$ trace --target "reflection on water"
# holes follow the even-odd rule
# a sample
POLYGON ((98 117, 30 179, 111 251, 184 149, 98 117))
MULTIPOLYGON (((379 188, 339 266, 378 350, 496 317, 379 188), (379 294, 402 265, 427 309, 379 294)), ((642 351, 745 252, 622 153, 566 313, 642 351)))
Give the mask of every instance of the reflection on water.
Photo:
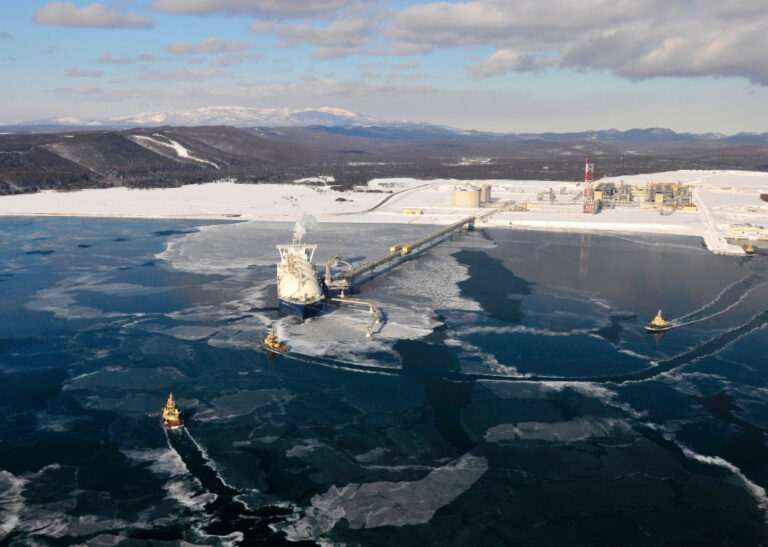
MULTIPOLYGON (((290 237, 292 225, 48 218, 0 220, 3 331, 0 337, 0 543, 114 544, 127 540, 158 545, 314 542, 369 545, 762 544, 768 542, 766 522, 768 469, 763 436, 768 425, 768 373, 765 369, 768 287, 764 256, 743 260, 709 254, 697 240, 674 237, 612 236, 494 230, 472 234, 443 245, 362 287, 360 297, 379 303, 388 320, 373 339, 364 337, 365 317, 339 311, 301 323, 274 310, 274 246, 290 237), (158 425, 158 413, 171 390, 185 413, 187 430, 166 435, 158 425), (268 359, 257 345, 270 324, 302 357, 268 359), (679 325, 657 341, 642 328, 660 306, 679 325)), ((361 260, 429 231, 429 227, 322 224, 308 236, 328 257, 341 250, 361 260)))

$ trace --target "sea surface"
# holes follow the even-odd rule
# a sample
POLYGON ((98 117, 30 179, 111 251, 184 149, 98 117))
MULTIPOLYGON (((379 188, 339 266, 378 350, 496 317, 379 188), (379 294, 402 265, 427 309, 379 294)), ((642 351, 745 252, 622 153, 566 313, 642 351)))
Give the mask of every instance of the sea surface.
MULTIPOLYGON (((275 298, 275 244, 291 242, 292 224, 15 217, 0 220, 0 544, 21 545, 449 545, 768 545, 768 268, 768 255, 740 258, 711 255, 697 238, 553 233, 498 229, 478 230, 442 244, 360 286, 353 298, 377 304, 384 316, 365 337, 372 320, 366 306, 344 308, 304 322, 277 314, 275 298), (159 426, 159 412, 171 391, 184 411, 186 430, 167 433, 159 426), (297 356, 268 357, 258 345, 271 325, 297 356), (642 329, 659 308, 679 326, 660 337, 642 329)), ((335 253, 351 264, 385 253, 391 244, 409 242, 434 229, 426 226, 319 224, 305 238, 319 245, 314 259, 321 270, 335 253)))

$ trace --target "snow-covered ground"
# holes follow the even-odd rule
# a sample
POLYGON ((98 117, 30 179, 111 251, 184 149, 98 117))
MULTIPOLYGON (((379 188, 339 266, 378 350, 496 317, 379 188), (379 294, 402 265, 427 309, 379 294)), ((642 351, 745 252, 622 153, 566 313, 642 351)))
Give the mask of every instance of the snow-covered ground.
POLYGON ((183 145, 171 139, 166 138, 163 135, 155 134, 158 139, 154 139, 151 137, 140 135, 132 135, 128 137, 141 146, 146 146, 147 143, 157 146, 170 148, 175 152, 178 157, 189 159, 201 163, 208 164, 218 169, 218 165, 210 161, 193 156, 189 152, 183 145), (159 139, 166 139, 164 140, 157 140, 159 139))
MULTIPOLYGON (((583 214, 580 196, 584 188, 572 182, 501 180, 463 181, 441 179, 421 180, 406 178, 371 180, 366 191, 336 191, 326 186, 306 186, 298 184, 254 185, 223 182, 184 186, 180 188, 144 190, 121 188, 87 190, 61 193, 53 191, 0 197, 0 215, 37 215, 104 216, 149 218, 236 218, 259 221, 294 221, 306 214, 314 215, 321 222, 342 222, 429 224, 448 224, 471 214, 478 215, 481 225, 573 231, 642 232, 701 236, 713 252, 740 254, 742 249, 725 242, 729 224, 737 223, 768 224, 768 203, 759 200, 760 193, 768 193, 768 173, 736 171, 675 171, 662 173, 606 178, 599 182, 621 182, 643 186, 649 182, 678 182, 692 186, 699 211, 660 215, 658 210, 635 207, 619 207, 593 215, 583 214), (455 186, 470 183, 491 183, 494 206, 506 200, 529 204, 528 212, 497 211, 494 207, 472 209, 451 206, 451 193, 455 186), (550 203, 549 188, 554 190, 556 200, 550 203), (544 192, 543 200, 537 199, 544 192)), ((154 143, 176 149, 171 143, 154 143)), ((317 176, 317 181, 327 181, 331 178, 317 176)))

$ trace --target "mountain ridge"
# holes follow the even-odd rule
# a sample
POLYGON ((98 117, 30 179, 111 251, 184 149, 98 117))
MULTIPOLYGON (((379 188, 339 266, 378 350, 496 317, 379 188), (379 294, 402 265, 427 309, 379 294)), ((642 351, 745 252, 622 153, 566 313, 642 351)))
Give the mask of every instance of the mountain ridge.
POLYGON ((144 112, 129 116, 123 116, 101 120, 90 118, 80 118, 72 116, 63 116, 20 123, 19 126, 72 126, 98 128, 158 127, 163 126, 208 126, 257 127, 323 125, 353 125, 378 122, 374 118, 358 114, 348 110, 334 107, 323 107, 299 109, 279 108, 264 108, 260 109, 237 106, 212 106, 188 110, 144 112))
POLYGON ((405 138, 430 138, 439 137, 463 139, 481 138, 507 140, 511 142, 554 142, 580 140, 602 142, 633 143, 644 144, 670 142, 717 142, 739 144, 768 144, 768 133, 745 132, 729 135, 714 132, 702 133, 679 132, 666 128, 652 127, 623 130, 611 129, 559 132, 496 132, 462 129, 436 124, 406 120, 386 121, 341 108, 327 106, 301 109, 279 108, 256 108, 236 106, 212 106, 180 111, 146 112, 103 120, 64 116, 3 126, 2 131, 19 132, 144 128, 173 126, 186 127, 224 126, 240 128, 306 127, 323 128, 334 134, 390 139, 405 138))
POLYGON ((222 126, 175 127, 171 126, 113 129, 88 127, 83 130, 61 129, 56 132, 22 132, 0 135, 0 195, 31 192, 48 189, 67 190, 121 186, 137 188, 167 187, 221 180, 236 180, 242 183, 289 183, 323 176, 333 180, 336 187, 349 189, 375 178, 412 177, 425 179, 488 180, 496 179, 577 181, 583 178, 585 153, 597 164, 596 177, 665 172, 681 169, 723 169, 768 170, 768 145, 750 142, 765 137, 760 135, 744 135, 744 142, 730 142, 719 136, 704 141, 659 129, 558 134, 500 134, 462 131, 426 124, 403 126, 324 126, 241 128, 222 126))

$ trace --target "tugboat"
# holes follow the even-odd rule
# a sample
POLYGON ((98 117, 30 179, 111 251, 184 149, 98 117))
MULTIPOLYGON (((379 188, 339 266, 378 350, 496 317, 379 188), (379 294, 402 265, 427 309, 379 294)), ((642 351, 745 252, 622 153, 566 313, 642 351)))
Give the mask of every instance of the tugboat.
POLYGON ((287 351, 287 346, 282 342, 278 339, 274 333, 274 329, 271 327, 267 335, 262 341, 262 347, 266 350, 271 353, 282 353, 287 351))
POLYGON ((750 243, 748 243, 744 248, 745 253, 748 255, 752 255, 755 253, 755 249, 754 246, 750 243))
POLYGON ((652 321, 645 325, 645 330, 650 333, 662 333, 672 329, 674 325, 669 321, 665 320, 662 315, 661 309, 660 308, 657 314, 652 321))
POLYGON ((183 421, 181 417, 181 412, 177 407, 171 392, 167 401, 164 407, 163 407, 161 416, 163 429, 167 431, 177 430, 183 428, 183 421))

